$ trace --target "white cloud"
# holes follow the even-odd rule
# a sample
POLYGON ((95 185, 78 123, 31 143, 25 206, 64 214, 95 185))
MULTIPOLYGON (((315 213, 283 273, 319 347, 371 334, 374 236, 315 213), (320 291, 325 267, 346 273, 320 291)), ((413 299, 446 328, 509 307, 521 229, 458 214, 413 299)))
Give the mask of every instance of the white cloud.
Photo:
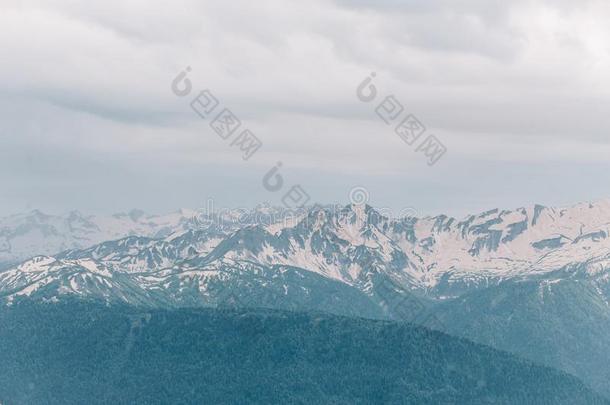
MULTIPOLYGON (((418 177, 433 183, 452 184, 451 166, 467 166, 476 161, 481 167, 494 160, 508 164, 532 165, 532 176, 537 164, 605 164, 610 146, 608 104, 610 100, 610 6, 604 1, 563 2, 551 1, 322 1, 179 1, 164 5, 141 1, 39 1, 0 5, 0 53, 0 102, 4 107, 0 129, 2 152, 14 157, 25 151, 53 150, 67 160, 87 154, 112 158, 116 166, 134 169, 155 161, 159 169, 195 178, 204 164, 250 175, 249 170, 263 170, 281 159, 296 169, 323 173, 314 181, 331 184, 340 173, 381 177, 399 175, 408 183, 418 177), (168 88, 173 77, 188 64, 194 69, 190 76, 196 89, 209 88, 264 140, 264 147, 254 161, 247 163, 189 110, 187 100, 177 99, 168 88), (377 72, 376 85, 382 95, 393 94, 449 147, 444 169, 432 169, 375 116, 372 106, 357 101, 354 88, 371 71, 377 72)), ((4 177, 36 176, 43 164, 35 160, 20 173, 10 173, 9 159, 0 165, 4 177)), ((5 209, 14 209, 21 202, 16 191, 5 209)), ((601 185, 591 195, 605 192, 601 185)))

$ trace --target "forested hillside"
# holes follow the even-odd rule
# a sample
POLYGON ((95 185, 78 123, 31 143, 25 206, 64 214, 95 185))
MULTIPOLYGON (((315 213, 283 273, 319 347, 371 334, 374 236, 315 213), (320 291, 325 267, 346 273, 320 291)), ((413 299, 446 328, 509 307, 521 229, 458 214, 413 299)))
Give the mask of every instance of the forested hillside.
POLYGON ((37 303, 26 300, 0 310, 0 400, 3 404, 144 403, 313 403, 351 404, 390 403, 421 403, 606 404, 575 378, 554 370, 534 365, 502 352, 412 325, 332 316, 324 314, 245 310, 191 309, 144 311, 125 306, 108 306, 90 302, 37 303))

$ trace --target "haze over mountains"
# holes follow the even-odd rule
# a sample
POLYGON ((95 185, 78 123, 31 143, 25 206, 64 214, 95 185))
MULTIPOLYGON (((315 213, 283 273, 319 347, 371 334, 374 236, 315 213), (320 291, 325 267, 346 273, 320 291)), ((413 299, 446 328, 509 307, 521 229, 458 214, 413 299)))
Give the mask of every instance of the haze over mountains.
POLYGON ((235 306, 298 310, 317 310, 343 315, 400 320, 417 323, 506 350, 576 375, 600 392, 610 396, 610 257, 610 200, 559 208, 536 206, 511 210, 496 209, 459 219, 446 216, 389 218, 366 205, 314 206, 292 214, 283 209, 261 206, 249 213, 225 212, 222 219, 189 210, 163 216, 150 216, 138 211, 107 217, 84 216, 75 212, 65 217, 50 216, 37 212, 5 218, 0 223, 0 249, 5 269, 0 272, 0 298, 9 305, 27 297, 50 302, 75 297, 155 308, 235 306))

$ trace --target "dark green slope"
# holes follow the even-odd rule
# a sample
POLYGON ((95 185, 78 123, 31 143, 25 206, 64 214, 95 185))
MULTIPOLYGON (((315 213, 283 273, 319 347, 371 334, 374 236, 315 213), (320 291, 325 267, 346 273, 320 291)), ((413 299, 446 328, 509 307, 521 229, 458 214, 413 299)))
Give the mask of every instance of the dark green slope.
POLYGON ((610 397, 610 309, 606 300, 590 280, 564 277, 553 280, 508 281, 500 285, 471 293, 437 308, 435 314, 442 322, 445 332, 498 348, 569 373, 576 376, 599 392, 610 397))
POLYGON ((505 353, 436 332, 409 325, 325 315, 270 311, 190 309, 147 311, 75 301, 52 304, 44 304, 25 301, 0 311, 0 401, 4 404, 184 403, 213 404, 279 403, 354 404, 388 403, 399 404, 600 404, 605 403, 575 378, 554 370, 530 364, 505 353))

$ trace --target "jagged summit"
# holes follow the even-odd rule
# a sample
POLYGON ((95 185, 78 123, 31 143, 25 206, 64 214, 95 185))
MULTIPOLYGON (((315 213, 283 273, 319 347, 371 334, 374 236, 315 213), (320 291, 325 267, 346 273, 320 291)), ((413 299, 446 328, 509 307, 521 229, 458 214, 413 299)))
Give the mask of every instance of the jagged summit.
MULTIPOLYGON (((494 209, 460 219, 442 215, 422 218, 410 217, 394 218, 368 205, 323 206, 318 205, 295 212, 263 204, 247 213, 242 210, 210 214, 185 210, 162 216, 149 215, 139 211, 107 217, 84 216, 73 212, 64 217, 47 215, 37 212, 3 219, 0 228, 0 251, 4 262, 16 262, 35 255, 47 255, 46 260, 33 259, 0 274, 0 292, 11 295, 34 292, 37 286, 52 284, 54 277, 78 270, 72 277, 99 277, 100 271, 123 278, 129 287, 142 289, 145 296, 150 288, 161 290, 174 283, 183 289, 184 277, 180 274, 241 267, 241 262, 269 268, 280 265, 299 269, 348 285, 366 293, 374 291, 375 279, 381 275, 398 281, 401 285, 434 298, 456 297, 471 289, 509 279, 550 273, 559 269, 578 266, 591 275, 604 275, 610 260, 610 201, 583 203, 565 208, 550 208, 539 205, 511 210, 494 209), (29 271, 38 266, 39 272, 29 271)), ((99 280, 101 287, 110 280, 99 280)))

